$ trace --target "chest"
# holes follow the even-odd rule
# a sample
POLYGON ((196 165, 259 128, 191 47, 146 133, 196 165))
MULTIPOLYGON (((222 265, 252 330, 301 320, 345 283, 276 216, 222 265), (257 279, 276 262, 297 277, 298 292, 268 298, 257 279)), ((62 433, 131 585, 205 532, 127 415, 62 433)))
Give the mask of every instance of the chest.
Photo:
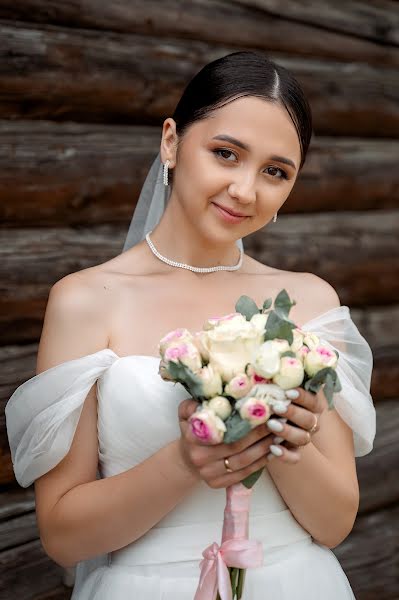
POLYGON ((223 281, 215 281, 214 285, 207 283, 202 285, 196 282, 191 285, 175 285, 162 282, 138 285, 119 298, 118 307, 114 312, 110 345, 115 352, 121 356, 131 354, 158 355, 158 342, 168 332, 179 327, 184 327, 193 332, 200 330, 207 319, 235 312, 236 302, 242 294, 252 298, 260 309, 265 299, 270 298, 274 299, 281 289, 286 289, 291 299, 298 303, 291 309, 290 318, 301 322, 300 298, 304 295, 295 279, 282 281, 279 277, 267 278, 258 275, 235 282, 223 281))

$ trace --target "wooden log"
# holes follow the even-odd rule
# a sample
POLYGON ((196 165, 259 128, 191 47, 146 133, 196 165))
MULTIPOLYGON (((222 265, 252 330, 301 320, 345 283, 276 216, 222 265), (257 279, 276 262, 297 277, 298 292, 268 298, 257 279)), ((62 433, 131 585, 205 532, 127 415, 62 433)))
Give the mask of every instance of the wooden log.
POLYGON ((369 454, 356 460, 360 492, 360 500, 359 513, 369 513, 376 510, 398 504, 399 496, 399 481, 397 475, 397 468, 399 452, 399 438, 398 434, 399 424, 399 405, 396 399, 376 403, 377 419, 377 432, 373 449, 369 454))
POLYGON ((383 510, 359 516, 351 533, 345 541, 333 550, 345 571, 349 579, 357 600, 397 600, 399 593, 399 554, 398 550, 399 528, 399 507, 397 504, 383 510))
MULTIPOLYGON (((384 0, 377 2, 359 2, 355 0, 350 0, 338 5, 332 0, 325 0, 318 6, 318 10, 314 10, 314 6, 305 0, 290 0, 284 3, 284 17, 296 22, 312 24, 320 28, 324 31, 336 31, 348 34, 354 37, 365 39, 371 39, 381 43, 399 46, 399 14, 395 2, 384 0)), ((282 15, 282 8, 278 0, 234 0, 241 5, 255 7, 268 14, 282 15)))
POLYGON ((64 574, 64 570, 47 556, 42 548, 40 540, 37 539, 4 551, 0 552, 0 600, 9 600, 9 598, 14 598, 20 600, 32 600, 32 598, 43 598, 46 594, 53 593, 57 588, 61 590, 64 574))
MULTIPOLYGON (((0 121, 0 219, 9 226, 55 225, 107 223, 123 223, 127 227, 149 168, 159 149, 161 135, 158 127, 132 126, 128 127, 30 121, 11 122, 0 121)), ((396 163, 399 152, 399 140, 316 138, 312 143, 305 165, 288 199, 280 210, 280 214, 323 211, 395 208, 399 202, 399 174, 396 163)))
MULTIPOLYGON (((172 113, 186 84, 203 65, 238 49, 194 40, 169 40, 167 45, 157 38, 145 36, 97 32, 93 30, 72 30, 51 26, 29 26, 4 22, 0 26, 0 60, 3 64, 0 86, 0 118, 12 119, 27 118, 92 122, 157 123, 172 113)), ((315 130, 320 134, 392 137, 399 135, 399 87, 395 69, 383 66, 299 58, 273 52, 270 56, 292 71, 302 84, 312 106, 315 130)))
POLYGON ((0 6, 0 18, 78 28, 95 29, 125 33, 137 33, 162 38, 182 38, 197 39, 213 43, 283 52, 295 55, 330 58, 349 61, 360 61, 370 64, 399 65, 399 54, 395 46, 395 21, 390 18, 395 14, 391 7, 385 7, 382 16, 374 6, 364 6, 360 17, 358 11, 354 22, 352 2, 334 7, 334 14, 326 14, 326 8, 322 11, 325 22, 313 22, 315 10, 310 13, 302 7, 301 13, 292 19, 280 8, 275 11, 261 4, 251 6, 250 2, 231 2, 215 0, 191 0, 189 10, 181 10, 181 5, 174 0, 163 0, 161 11, 158 0, 148 0, 144 3, 138 0, 120 0, 109 3, 100 3, 93 0, 83 0, 77 4, 73 2, 58 2, 54 0, 3 0, 0 6), (366 35, 359 33, 359 24, 363 29, 366 35), (389 19, 389 28, 385 27, 389 19))

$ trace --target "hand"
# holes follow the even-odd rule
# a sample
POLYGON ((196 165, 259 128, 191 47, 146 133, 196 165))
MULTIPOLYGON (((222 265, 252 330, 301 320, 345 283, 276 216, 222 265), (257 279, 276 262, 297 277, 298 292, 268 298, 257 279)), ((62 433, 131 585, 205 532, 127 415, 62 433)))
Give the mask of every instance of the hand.
MULTIPOLYGON (((290 404, 285 412, 279 411, 283 419, 272 417, 270 423, 265 424, 270 429, 273 422, 281 423, 282 431, 273 430, 277 440, 272 444, 282 451, 281 456, 275 456, 282 461, 293 464, 297 463, 301 457, 300 449, 310 443, 312 435, 320 430, 319 423, 319 418, 326 406, 326 400, 322 390, 315 394, 298 387, 299 397, 292 400, 290 404), (285 439, 286 445, 282 445, 285 439)), ((269 456, 274 456, 271 452, 269 456)))
POLYGON ((203 480, 212 488, 225 488, 241 481, 254 472, 264 467, 267 463, 267 456, 269 452, 269 448, 273 441, 274 434, 268 430, 265 424, 259 425, 238 441, 227 444, 223 442, 213 445, 202 443, 197 437, 192 434, 188 419, 197 408, 198 403, 190 397, 180 403, 178 413, 181 433, 180 444, 181 455, 186 465, 198 478, 203 480), (229 473, 224 462, 225 457, 229 459, 230 468, 233 469, 233 473, 229 473))

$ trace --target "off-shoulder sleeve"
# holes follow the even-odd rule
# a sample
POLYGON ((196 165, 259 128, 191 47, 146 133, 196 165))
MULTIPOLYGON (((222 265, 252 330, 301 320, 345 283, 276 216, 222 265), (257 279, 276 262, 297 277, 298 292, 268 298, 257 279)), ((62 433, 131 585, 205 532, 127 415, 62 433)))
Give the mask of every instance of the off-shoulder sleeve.
POLYGON ((104 349, 96 353, 62 363, 33 377, 18 387, 8 401, 5 410, 7 432, 15 475, 18 482, 22 487, 28 487, 39 477, 56 466, 69 451, 85 400, 92 386, 104 371, 108 369, 118 357, 111 349, 104 349))
POLYGON ((301 327, 302 330, 314 333, 322 340, 338 351, 339 357, 336 371, 342 385, 342 390, 334 395, 334 404, 337 411, 345 422, 352 428, 354 438, 355 456, 362 456, 367 454, 372 450, 376 431, 376 412, 370 392, 370 388, 373 363, 373 357, 371 349, 367 341, 361 334, 351 318, 349 308, 345 306, 340 306, 329 311, 310 321, 301 327))

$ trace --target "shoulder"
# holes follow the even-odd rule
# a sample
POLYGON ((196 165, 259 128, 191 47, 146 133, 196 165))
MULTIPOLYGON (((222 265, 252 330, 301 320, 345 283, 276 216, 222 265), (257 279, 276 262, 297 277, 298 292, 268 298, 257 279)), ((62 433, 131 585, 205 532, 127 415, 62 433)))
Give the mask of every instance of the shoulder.
POLYGON ((312 294, 312 298, 315 308, 319 309, 319 313, 321 313, 341 306, 340 299, 334 287, 328 282, 315 274, 305 272, 300 274, 299 272, 301 285, 307 290, 309 294, 312 294))

